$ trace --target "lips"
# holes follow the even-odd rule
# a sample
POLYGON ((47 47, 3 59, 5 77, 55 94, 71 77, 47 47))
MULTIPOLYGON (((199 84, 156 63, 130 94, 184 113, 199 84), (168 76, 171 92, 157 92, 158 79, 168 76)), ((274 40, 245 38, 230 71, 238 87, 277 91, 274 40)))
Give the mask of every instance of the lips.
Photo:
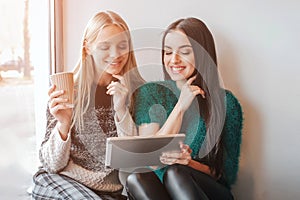
POLYGON ((111 66, 118 66, 123 62, 121 61, 106 61, 107 64, 111 66))
POLYGON ((180 73, 184 70, 185 70, 186 67, 184 66, 170 66, 170 68, 172 72, 172 73, 176 74, 180 73))

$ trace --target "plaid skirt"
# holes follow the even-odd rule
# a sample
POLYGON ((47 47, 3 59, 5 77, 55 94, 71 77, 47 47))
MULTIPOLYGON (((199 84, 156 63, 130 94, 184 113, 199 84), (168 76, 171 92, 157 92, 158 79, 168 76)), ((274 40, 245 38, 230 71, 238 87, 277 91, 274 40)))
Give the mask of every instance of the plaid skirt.
POLYGON ((38 200, 125 200, 128 198, 120 194, 123 191, 111 193, 102 193, 98 191, 94 191, 87 187, 66 176, 57 174, 50 174, 43 170, 39 170, 33 177, 34 186, 31 194, 33 199, 38 200))

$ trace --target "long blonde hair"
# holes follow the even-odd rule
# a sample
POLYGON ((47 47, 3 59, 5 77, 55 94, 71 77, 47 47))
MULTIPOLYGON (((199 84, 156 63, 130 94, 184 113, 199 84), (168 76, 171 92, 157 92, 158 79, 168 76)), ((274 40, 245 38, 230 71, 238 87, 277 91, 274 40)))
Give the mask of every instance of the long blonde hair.
MULTIPOLYGON (((81 56, 74 70, 75 89, 76 93, 74 101, 74 106, 73 119, 71 127, 76 127, 80 132, 84 127, 83 116, 89 108, 91 103, 91 97, 92 87, 97 73, 94 64, 92 56, 87 54, 86 45, 87 41, 91 44, 96 41, 98 35, 101 30, 105 27, 109 25, 116 25, 123 29, 127 35, 129 42, 129 54, 127 62, 123 68, 120 74, 125 76, 124 77, 127 85, 130 91, 132 87, 132 80, 143 82, 143 80, 138 71, 136 67, 136 60, 133 51, 133 47, 128 27, 124 20, 117 14, 111 11, 103 11, 95 14, 89 21, 84 31, 84 32, 81 44, 81 56)), ((134 103, 132 97, 131 99, 130 105, 134 103)), ((132 92, 128 93, 131 94, 132 92)))

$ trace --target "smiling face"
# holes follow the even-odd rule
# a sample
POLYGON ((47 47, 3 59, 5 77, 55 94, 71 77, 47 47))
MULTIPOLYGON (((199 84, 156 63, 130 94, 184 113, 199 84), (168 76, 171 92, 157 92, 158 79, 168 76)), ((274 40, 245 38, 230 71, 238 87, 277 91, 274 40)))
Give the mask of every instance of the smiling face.
POLYGON ((95 65, 97 70, 104 71, 109 74, 120 74, 128 59, 129 55, 129 40, 126 34, 122 28, 116 25, 110 25, 105 27, 100 31, 98 36, 96 40, 90 49, 90 54, 94 59, 95 65))
POLYGON ((175 30, 168 33, 165 38, 164 47, 164 65, 168 74, 169 74, 172 80, 177 81, 184 81, 190 77, 193 73, 195 69, 195 62, 194 53, 191 44, 186 35, 186 34, 179 30, 175 30))

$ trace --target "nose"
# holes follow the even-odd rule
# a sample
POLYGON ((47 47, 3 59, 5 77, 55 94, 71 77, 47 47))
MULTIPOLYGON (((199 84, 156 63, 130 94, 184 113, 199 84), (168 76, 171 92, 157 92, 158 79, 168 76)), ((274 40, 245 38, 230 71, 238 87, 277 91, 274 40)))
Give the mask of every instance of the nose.
POLYGON ((110 48, 110 52, 108 53, 110 53, 110 57, 115 58, 119 57, 120 53, 117 47, 114 46, 110 48))
POLYGON ((176 51, 175 50, 172 54, 171 60, 170 60, 172 64, 178 64, 180 61, 180 57, 176 51))

